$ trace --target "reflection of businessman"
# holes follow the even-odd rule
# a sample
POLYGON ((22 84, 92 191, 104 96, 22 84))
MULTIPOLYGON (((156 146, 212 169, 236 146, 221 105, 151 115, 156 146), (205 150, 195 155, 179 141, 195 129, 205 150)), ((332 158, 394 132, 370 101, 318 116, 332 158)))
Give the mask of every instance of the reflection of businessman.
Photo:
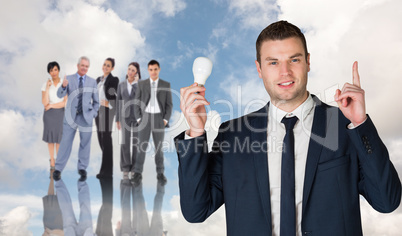
POLYGON ((135 173, 133 179, 136 184, 140 182, 142 178, 143 167, 150 134, 152 133, 152 137, 155 145, 155 158, 157 177, 158 181, 164 184, 166 183, 166 179, 164 175, 164 160, 162 148, 162 144, 164 137, 164 127, 168 127, 168 122, 170 118, 172 110, 172 97, 170 89, 170 83, 159 78, 160 66, 158 62, 152 59, 148 64, 148 71, 150 75, 150 79, 138 82, 139 89, 135 96, 135 100, 139 102, 139 106, 134 106, 134 114, 139 124, 138 131, 139 145, 138 152, 138 157, 135 162, 134 169, 135 173))
POLYGON ((69 192, 64 183, 62 179, 56 182, 56 190, 58 198, 59 205, 62 213, 63 221, 63 225, 64 235, 73 236, 91 236, 96 235, 93 233, 92 218, 91 214, 90 197, 89 188, 86 181, 77 181, 78 197, 80 209, 79 221, 77 222, 73 208, 71 198, 69 192))
POLYGON ((160 183, 157 184, 157 191, 154 200, 154 206, 152 215, 151 224, 149 224, 148 214, 145 207, 145 202, 143 194, 143 189, 142 184, 137 186, 132 184, 128 179, 123 179, 120 185, 122 216, 122 220, 119 227, 116 231, 117 236, 133 235, 138 236, 158 236, 167 235, 167 231, 163 231, 163 224, 161 212, 162 208, 164 193, 164 186, 160 183), (132 195, 132 203, 133 215, 131 216, 130 196, 132 195))
POLYGON ((226 211, 227 235, 362 235, 360 214, 359 195, 363 195, 375 210, 382 212, 390 212, 398 207, 401 197, 401 182, 390 160, 386 149, 365 109, 364 92, 360 87, 360 81, 356 62, 353 67, 353 84, 346 84, 341 91, 337 90, 335 98, 340 108, 330 107, 308 93, 306 89, 308 72, 310 68, 310 55, 308 54, 304 36, 299 28, 285 21, 281 21, 272 24, 261 32, 256 42, 257 54, 256 66, 272 101, 258 111, 222 124, 211 152, 206 152, 206 136, 204 132, 206 117, 204 105, 210 104, 205 100, 205 88, 194 85, 181 90, 181 108, 190 126, 187 139, 184 132, 175 139, 179 158, 179 182, 181 201, 181 207, 184 217, 191 222, 203 221, 224 203, 226 211))
POLYGON ((90 144, 92 132, 92 123, 97 114, 99 107, 99 98, 96 81, 90 77, 86 75, 89 67, 89 59, 86 57, 80 57, 77 66, 78 70, 76 74, 70 75, 63 81, 63 85, 59 89, 57 93, 58 97, 63 97, 67 94, 69 98, 67 103, 66 108, 63 126, 63 134, 55 166, 55 170, 53 174, 55 180, 60 179, 60 175, 66 165, 71 153, 73 141, 75 136, 76 130, 79 129, 80 135, 80 144, 78 154, 78 160, 77 169, 82 178, 86 178, 87 173, 86 169, 89 163, 90 149, 90 144))

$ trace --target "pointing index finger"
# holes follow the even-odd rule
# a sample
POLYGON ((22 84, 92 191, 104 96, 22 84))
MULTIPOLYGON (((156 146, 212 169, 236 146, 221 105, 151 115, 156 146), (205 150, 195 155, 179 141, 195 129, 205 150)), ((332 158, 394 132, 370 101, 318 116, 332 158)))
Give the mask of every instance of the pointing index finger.
POLYGON ((358 71, 358 63, 356 60, 353 65, 353 85, 355 85, 359 87, 359 88, 361 87, 360 82, 360 77, 358 71))

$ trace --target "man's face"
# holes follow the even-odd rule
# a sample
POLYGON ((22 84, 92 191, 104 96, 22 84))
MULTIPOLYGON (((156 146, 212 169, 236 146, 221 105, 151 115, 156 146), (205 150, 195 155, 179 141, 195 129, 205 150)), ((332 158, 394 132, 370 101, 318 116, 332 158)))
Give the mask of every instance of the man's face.
POLYGON ((273 104, 279 107, 283 105, 296 108, 298 106, 306 99, 308 94, 306 89, 307 83, 307 74, 310 69, 309 54, 306 61, 305 52, 301 40, 295 37, 282 40, 270 40, 263 42, 260 50, 261 60, 261 64, 256 61, 257 70, 260 78, 261 78, 273 104))
POLYGON ((158 65, 156 64, 152 65, 150 65, 148 66, 148 70, 150 77, 152 80, 156 80, 159 76, 160 69, 158 65))
POLYGON ((83 61, 82 59, 78 65, 77 63, 78 73, 81 77, 82 76, 86 74, 89 68, 89 62, 87 60, 83 59, 83 61))

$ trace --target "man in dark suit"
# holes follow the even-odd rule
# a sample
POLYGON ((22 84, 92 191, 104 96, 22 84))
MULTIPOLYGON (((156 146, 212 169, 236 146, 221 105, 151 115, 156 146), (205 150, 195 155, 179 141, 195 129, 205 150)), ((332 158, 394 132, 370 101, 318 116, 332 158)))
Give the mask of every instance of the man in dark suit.
POLYGON ((210 104, 205 98, 205 87, 194 85, 181 89, 181 108, 191 128, 175 138, 176 146, 179 158, 179 183, 181 199, 181 207, 184 217, 191 222, 202 222, 223 204, 225 204, 228 235, 347 235, 354 236, 362 234, 359 199, 359 195, 364 196, 374 209, 380 212, 390 212, 398 208, 401 198, 401 183, 394 167, 370 117, 366 115, 364 93, 360 86, 360 81, 356 61, 353 66, 353 84, 346 83, 342 90, 337 90, 335 96, 339 108, 328 106, 307 91, 307 75, 310 69, 310 58, 303 33, 295 26, 285 21, 280 21, 270 25, 261 32, 256 43, 257 54, 256 67, 271 100, 267 105, 255 112, 222 124, 213 146, 212 152, 208 153, 206 136, 204 130, 206 119, 205 105, 210 104))
POLYGON ((170 83, 159 78, 160 66, 156 60, 151 60, 148 64, 148 71, 151 78, 138 82, 138 91, 135 95, 135 100, 140 105, 134 106, 134 113, 138 123, 139 123, 138 130, 139 145, 138 150, 138 157, 135 162, 134 167, 134 174, 133 181, 138 185, 142 178, 143 167, 147 148, 151 132, 155 147, 155 158, 157 177, 158 181, 165 185, 167 180, 164 174, 164 159, 162 149, 162 144, 164 137, 165 127, 168 127, 168 122, 170 118, 172 110, 172 97, 170 87, 170 83))
POLYGON ((96 82, 97 82, 100 101, 100 107, 98 113, 98 115, 95 119, 97 130, 99 144, 102 151, 102 162, 100 170, 96 177, 98 178, 107 177, 111 177, 113 174, 113 147, 111 133, 112 135, 113 120, 116 113, 116 98, 117 88, 120 80, 111 73, 114 68, 115 62, 113 58, 107 58, 104 63, 102 68, 105 75, 97 78, 96 82))
POLYGON ((77 129, 79 129, 80 135, 80 144, 78 154, 78 162, 77 166, 78 172, 81 176, 81 180, 85 180, 87 175, 86 169, 89 165, 90 147, 90 143, 92 135, 92 129, 93 119, 97 116, 99 107, 99 97, 97 89, 96 81, 92 78, 86 75, 90 64, 89 59, 83 56, 79 58, 77 66, 78 70, 76 74, 69 75, 64 79, 61 87, 59 88, 57 93, 58 97, 63 97, 68 94, 68 98, 63 125, 63 132, 62 139, 58 153, 53 176, 56 181, 60 179, 61 173, 66 165, 70 156, 73 142, 77 129))

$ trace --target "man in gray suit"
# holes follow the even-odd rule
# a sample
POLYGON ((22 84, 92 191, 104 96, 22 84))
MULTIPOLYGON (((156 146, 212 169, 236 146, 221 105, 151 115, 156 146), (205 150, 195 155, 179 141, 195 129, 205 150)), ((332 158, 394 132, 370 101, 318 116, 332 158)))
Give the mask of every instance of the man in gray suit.
POLYGON ((133 182, 138 185, 141 181, 145 156, 151 132, 155 148, 155 158, 157 178, 160 183, 164 185, 167 181, 164 175, 164 159, 162 149, 162 144, 164 137, 164 128, 168 126, 168 122, 170 118, 172 110, 172 97, 170 87, 170 83, 159 78, 160 66, 156 60, 151 60, 148 64, 148 70, 150 78, 138 83, 139 88, 137 93, 135 95, 135 101, 140 104, 134 107, 134 113, 138 123, 139 123, 138 130, 139 143, 138 152, 138 157, 135 162, 134 167, 134 173, 133 182))
POLYGON ((86 169, 89 163, 90 148, 90 144, 92 133, 92 123, 97 114, 99 107, 99 96, 97 90, 97 84, 94 79, 86 75, 90 64, 89 58, 83 56, 79 58, 77 66, 78 70, 76 74, 70 75, 65 78, 62 85, 58 90, 57 95, 60 97, 64 97, 67 93, 68 97, 63 125, 63 134, 58 153, 53 176, 56 181, 60 179, 61 173, 65 167, 70 156, 75 135, 77 129, 79 129, 80 135, 80 144, 78 154, 78 162, 77 166, 78 172, 81 176, 80 180, 85 180, 87 175, 86 169))

